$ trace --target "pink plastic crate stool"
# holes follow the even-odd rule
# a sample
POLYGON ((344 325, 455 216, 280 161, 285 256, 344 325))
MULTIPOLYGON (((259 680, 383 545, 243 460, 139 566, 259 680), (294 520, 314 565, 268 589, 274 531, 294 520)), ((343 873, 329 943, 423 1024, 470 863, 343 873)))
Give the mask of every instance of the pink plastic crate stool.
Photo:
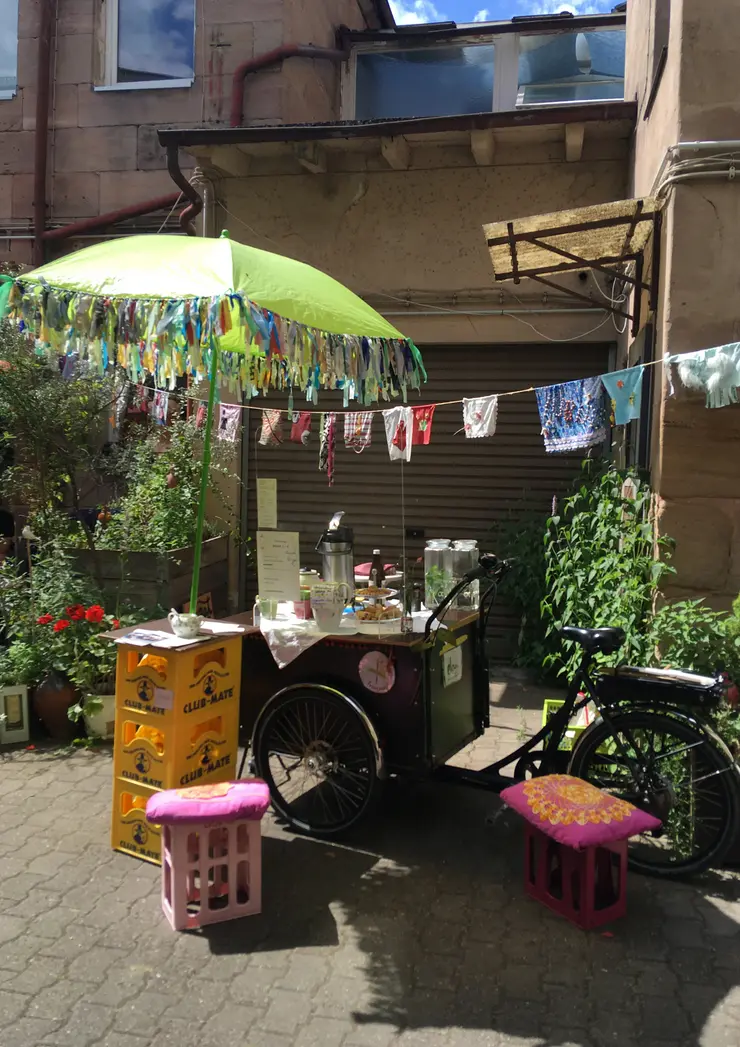
POLYGON ((269 804, 269 791, 265 781, 254 779, 158 792, 149 799, 146 810, 147 820, 162 826, 162 909, 174 930, 186 930, 259 913, 261 909, 261 820, 269 804))
POLYGON ((583 929, 592 929, 626 915, 627 841, 629 837, 658 829, 662 826, 658 819, 623 800, 606 793, 584 781, 568 775, 548 775, 523 782, 502 791, 501 798, 526 819, 525 848, 525 888, 528 894, 583 929))

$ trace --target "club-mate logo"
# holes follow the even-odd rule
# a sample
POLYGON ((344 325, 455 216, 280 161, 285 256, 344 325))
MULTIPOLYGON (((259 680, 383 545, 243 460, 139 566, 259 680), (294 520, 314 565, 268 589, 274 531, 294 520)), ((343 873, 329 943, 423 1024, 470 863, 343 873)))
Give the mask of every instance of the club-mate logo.
POLYGON ((137 750, 135 754, 134 763, 137 772, 142 775, 146 775, 151 767, 151 760, 149 755, 143 750, 137 750))
POLYGON ((149 679, 142 677, 136 681, 137 696, 140 701, 147 703, 151 702, 154 696, 154 685, 149 679))
POLYGON ((137 821, 133 823, 132 830, 132 836, 135 843, 139 846, 144 846, 148 840, 149 832, 147 825, 141 821, 137 821))
POLYGON ((214 674, 210 673, 205 678, 203 685, 203 691, 205 696, 210 698, 216 693, 217 685, 217 680, 214 674))

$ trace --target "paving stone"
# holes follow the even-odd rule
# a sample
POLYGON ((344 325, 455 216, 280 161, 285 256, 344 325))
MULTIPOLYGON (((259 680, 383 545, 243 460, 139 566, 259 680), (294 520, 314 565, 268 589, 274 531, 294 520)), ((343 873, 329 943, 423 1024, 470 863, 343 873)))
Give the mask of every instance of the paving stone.
POLYGON ((28 926, 27 921, 18 916, 0 915, 0 944, 11 941, 18 937, 26 931, 28 926))
POLYGON ((61 1020, 68 1017, 71 1006, 85 995, 87 988, 83 983, 73 983, 63 980, 57 984, 43 989, 32 997, 28 1005, 27 1016, 61 1020))
POLYGON ((6 1027, 22 1014, 27 1006, 29 1001, 28 997, 20 993, 5 991, 7 990, 0 990, 0 1029, 6 1027))
POLYGON ((116 1008, 115 1023, 115 1030, 143 1035, 151 1032, 152 1028, 157 1026, 162 1015, 171 1005, 173 1001, 168 997, 151 992, 145 991, 140 993, 132 1000, 116 1008))
POLYGON ((277 988, 295 991, 311 991, 316 989, 327 979, 329 972, 328 964, 315 958, 298 955, 294 955, 291 959, 285 976, 277 984, 277 988))
POLYGON ((36 1018, 27 1018, 23 1017, 1 1030, 0 1041, 3 1047, 34 1047, 52 1035, 60 1025, 61 1021, 36 1018))
MULTIPOLYGON (((348 1021, 323 1017, 313 1017, 300 1029, 295 1040, 295 1047, 340 1047, 346 1037, 350 1037, 346 1040, 346 1047, 354 1046, 351 1036, 357 1028, 354 1024, 348 1021)), ((358 1047, 364 1046, 361 1041, 354 1041, 358 1047)))
POLYGON ((68 1019, 65 1024, 53 1033, 52 1037, 54 1042, 64 1047, 68 1045, 76 1047, 91 1047, 98 1044, 113 1022, 114 1013, 112 1009, 91 1004, 83 1001, 74 1005, 68 1013, 68 1019))
POLYGON ((42 956, 36 955, 30 959, 24 970, 14 976, 13 981, 4 986, 9 990, 24 993, 35 994, 43 988, 56 984, 63 979, 65 974, 64 961, 55 957, 42 956))
POLYGON ((274 990, 271 994, 269 1007, 260 1024, 267 1031, 293 1035, 299 1026, 307 1021, 311 1013, 311 998, 307 993, 282 990, 274 990))

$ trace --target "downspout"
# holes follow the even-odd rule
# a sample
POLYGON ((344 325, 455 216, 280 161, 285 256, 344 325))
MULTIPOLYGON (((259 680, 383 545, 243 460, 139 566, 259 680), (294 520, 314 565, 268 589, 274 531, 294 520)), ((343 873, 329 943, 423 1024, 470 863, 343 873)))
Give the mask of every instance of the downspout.
POLYGON ((37 57, 37 86, 34 149, 34 191, 33 199, 34 229, 33 262, 36 267, 44 263, 44 250, 43 237, 46 221, 46 192, 48 161, 48 135, 51 81, 51 49, 56 9, 56 0, 41 0, 39 33, 37 57))
POLYGON ((349 51, 310 44, 287 44, 245 61, 238 65, 233 74, 230 113, 230 127, 240 127, 243 123, 243 107, 244 79, 250 74, 277 65, 290 58, 322 59, 338 64, 349 58, 349 51))
POLYGON ((167 150, 167 167, 171 178, 190 202, 186 208, 179 215, 180 228, 190 236, 197 236, 194 220, 203 209, 203 200, 192 184, 187 180, 179 165, 179 150, 177 145, 168 145, 167 150))

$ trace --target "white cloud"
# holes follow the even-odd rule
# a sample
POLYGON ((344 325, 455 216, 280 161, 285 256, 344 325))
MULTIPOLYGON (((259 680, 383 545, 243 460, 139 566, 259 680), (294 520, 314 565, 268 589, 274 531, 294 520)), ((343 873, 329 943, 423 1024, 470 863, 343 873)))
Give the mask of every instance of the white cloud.
POLYGON ((390 0, 391 9, 396 23, 400 25, 409 24, 420 24, 432 22, 438 22, 447 20, 445 15, 440 12, 431 0, 390 0))
POLYGON ((563 0, 519 0, 519 7, 526 9, 526 14, 555 14, 563 12, 568 12, 574 15, 596 14, 610 11, 616 0, 570 0, 570 2, 563 2, 563 0))
POLYGON ((474 15, 473 20, 475 22, 485 22, 490 21, 490 11, 484 8, 480 10, 474 15))

